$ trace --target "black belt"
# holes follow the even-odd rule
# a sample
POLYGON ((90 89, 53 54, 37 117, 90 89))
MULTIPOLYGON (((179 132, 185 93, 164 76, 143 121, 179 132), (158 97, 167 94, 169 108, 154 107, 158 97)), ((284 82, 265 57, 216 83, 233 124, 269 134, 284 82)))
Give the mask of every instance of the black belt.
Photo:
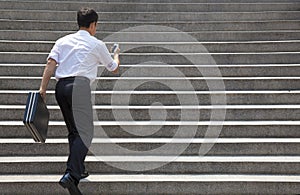
POLYGON ((74 81, 76 79, 85 81, 90 82, 90 81, 87 77, 79 76, 72 76, 74 77, 69 77, 61 78, 58 80, 67 81, 74 81))

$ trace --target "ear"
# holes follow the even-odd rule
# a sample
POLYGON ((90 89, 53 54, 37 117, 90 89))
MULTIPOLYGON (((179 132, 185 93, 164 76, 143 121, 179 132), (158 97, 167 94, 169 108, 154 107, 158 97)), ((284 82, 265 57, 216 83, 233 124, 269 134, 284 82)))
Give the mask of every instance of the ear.
POLYGON ((92 27, 96 27, 97 23, 98 22, 94 22, 90 24, 90 28, 91 26, 92 24, 92 27))
POLYGON ((92 29, 94 25, 94 21, 93 23, 90 23, 89 28, 90 29, 92 29))

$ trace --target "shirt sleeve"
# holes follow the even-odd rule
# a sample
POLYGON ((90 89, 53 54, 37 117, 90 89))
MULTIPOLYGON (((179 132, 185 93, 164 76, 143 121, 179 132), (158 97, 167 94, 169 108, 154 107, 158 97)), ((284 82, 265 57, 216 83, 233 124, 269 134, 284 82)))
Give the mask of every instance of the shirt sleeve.
POLYGON ((47 58, 48 61, 50 58, 54 60, 58 63, 59 61, 58 62, 59 58, 59 45, 58 41, 57 41, 51 50, 47 58))
POLYGON ((117 69, 118 65, 116 61, 114 61, 105 44, 104 43, 100 43, 100 50, 99 55, 101 64, 103 64, 109 71, 113 71, 117 69))

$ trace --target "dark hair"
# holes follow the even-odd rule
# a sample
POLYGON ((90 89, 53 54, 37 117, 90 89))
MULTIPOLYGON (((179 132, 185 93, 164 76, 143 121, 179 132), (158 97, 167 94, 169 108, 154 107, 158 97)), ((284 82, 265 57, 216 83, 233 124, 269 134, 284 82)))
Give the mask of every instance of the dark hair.
POLYGON ((98 15, 95 10, 94 10, 91 8, 84 7, 86 8, 81 8, 77 13, 77 22, 79 27, 84 27, 88 28, 89 27, 91 23, 99 21, 98 20, 98 15))

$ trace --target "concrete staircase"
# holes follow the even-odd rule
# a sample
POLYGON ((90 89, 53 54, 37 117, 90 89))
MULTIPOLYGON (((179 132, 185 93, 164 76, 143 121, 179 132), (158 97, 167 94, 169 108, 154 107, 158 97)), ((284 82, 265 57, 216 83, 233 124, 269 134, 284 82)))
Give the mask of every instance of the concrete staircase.
POLYGON ((123 65, 119 75, 113 75, 99 67, 99 77, 93 93, 95 97, 95 139, 85 166, 92 175, 80 183, 83 194, 263 194, 300 194, 300 5, 300 0, 112 0, 90 0, 85 3, 78 0, 53 1, 49 0, 0 0, 1 17, 0 23, 0 194, 68 194, 57 183, 65 169, 68 148, 64 123, 54 97, 55 79, 50 82, 47 101, 51 116, 46 144, 36 144, 22 123, 27 91, 38 90, 46 57, 57 38, 76 31, 76 10, 82 6, 90 6, 99 11, 100 18, 97 37, 106 41, 109 48, 115 40, 119 42, 123 51, 121 59, 123 65), (134 27, 126 31, 121 30, 134 27))

